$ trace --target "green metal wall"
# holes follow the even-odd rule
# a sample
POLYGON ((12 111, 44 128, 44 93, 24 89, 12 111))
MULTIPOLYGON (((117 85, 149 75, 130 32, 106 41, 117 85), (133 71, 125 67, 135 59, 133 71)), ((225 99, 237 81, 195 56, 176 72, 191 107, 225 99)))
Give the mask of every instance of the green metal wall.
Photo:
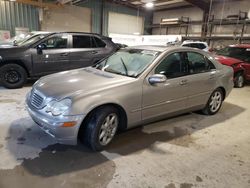
MULTIPOLYGON (((151 24, 152 17, 151 13, 139 11, 133 8, 126 7, 118 4, 114 3, 107 2, 103 0, 88 0, 86 1, 78 4, 78 6, 80 6, 87 7, 92 9, 92 32, 99 33, 106 35, 108 34, 108 16, 110 11, 125 14, 137 16, 138 15, 144 17, 144 24, 145 28, 149 25, 151 24), (102 6, 104 6, 103 19, 104 20, 101 20, 102 18, 102 6), (103 22, 102 29, 101 28, 101 21, 104 21, 103 22)), ((149 30, 144 30, 144 34, 150 34, 149 30)))
POLYGON ((30 29, 30 31, 39 30, 39 20, 38 9, 32 6, 19 3, 6 1, 0 0, 0 30, 8 30, 10 31, 12 36, 16 35, 15 34, 15 27, 25 27, 30 29))
MULTIPOLYGON (((0 0, 0 30, 10 30, 12 36, 15 35, 15 27, 25 27, 30 29, 30 31, 39 30, 39 19, 38 8, 32 6, 14 2, 0 0)), ((108 34, 108 16, 110 11, 120 13, 132 15, 139 15, 145 17, 145 21, 144 25, 146 29, 150 24, 152 17, 152 15, 135 9, 123 6, 118 4, 106 2, 103 0, 85 0, 77 5, 80 6, 91 8, 92 12, 92 32, 99 33, 106 35, 108 34), (102 18, 102 6, 104 6, 103 19, 102 18)), ((144 33, 149 34, 148 30, 145 29, 144 33)))

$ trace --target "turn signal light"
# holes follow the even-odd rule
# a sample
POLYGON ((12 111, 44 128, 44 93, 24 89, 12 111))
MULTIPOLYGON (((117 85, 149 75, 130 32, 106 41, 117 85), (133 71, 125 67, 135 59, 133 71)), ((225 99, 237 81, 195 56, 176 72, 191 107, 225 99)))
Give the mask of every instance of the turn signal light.
POLYGON ((76 125, 78 123, 75 121, 71 121, 73 122, 64 122, 62 126, 63 127, 72 127, 76 125))

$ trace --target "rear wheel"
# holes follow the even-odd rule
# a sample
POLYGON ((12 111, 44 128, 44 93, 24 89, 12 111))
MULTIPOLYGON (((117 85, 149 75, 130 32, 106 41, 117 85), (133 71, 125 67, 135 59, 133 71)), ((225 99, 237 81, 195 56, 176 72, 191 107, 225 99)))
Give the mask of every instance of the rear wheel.
POLYGON ((238 73, 235 78, 235 87, 240 88, 244 87, 244 77, 242 73, 238 73))
POLYGON ((223 96, 224 98, 222 90, 219 88, 215 90, 211 95, 207 103, 205 108, 201 111, 205 114, 208 115, 213 115, 217 113, 220 109, 223 101, 223 96))
POLYGON ((114 137, 117 131, 119 124, 119 114, 117 109, 111 106, 105 106, 107 107, 102 107, 93 112, 90 116, 89 119, 86 124, 83 132, 81 133, 80 138, 83 142, 89 146, 92 150, 97 151, 103 150, 112 140, 114 137))
POLYGON ((26 83, 27 79, 27 74, 25 69, 19 65, 15 64, 6 64, 0 68, 0 73, 1 81, 4 87, 11 89, 19 88, 23 86, 26 83))

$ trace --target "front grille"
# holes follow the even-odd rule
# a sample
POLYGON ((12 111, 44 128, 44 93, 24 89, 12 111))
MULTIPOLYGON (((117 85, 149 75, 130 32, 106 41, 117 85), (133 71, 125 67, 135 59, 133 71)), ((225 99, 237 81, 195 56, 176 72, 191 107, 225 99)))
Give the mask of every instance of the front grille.
POLYGON ((33 93, 32 91, 31 98, 31 102, 32 106, 34 106, 36 108, 41 108, 44 100, 44 98, 40 95, 34 91, 33 93))

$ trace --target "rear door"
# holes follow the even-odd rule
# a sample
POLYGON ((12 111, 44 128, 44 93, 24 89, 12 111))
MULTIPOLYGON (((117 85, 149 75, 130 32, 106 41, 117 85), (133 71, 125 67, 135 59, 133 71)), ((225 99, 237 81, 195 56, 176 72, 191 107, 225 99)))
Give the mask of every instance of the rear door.
POLYGON ((187 104, 190 108, 204 105, 215 88, 216 86, 216 80, 217 72, 215 67, 212 62, 210 62, 208 58, 202 54, 197 52, 187 51, 183 53, 183 58, 189 65, 189 76, 187 76, 188 84, 187 82, 188 88, 187 92, 188 96, 188 102, 187 104))
POLYGON ((101 41, 96 41, 94 37, 90 35, 78 34, 73 34, 71 38, 71 48, 69 58, 70 64, 70 68, 73 69, 85 67, 93 65, 94 63, 104 57, 103 49, 107 45, 101 41), (103 47, 101 44, 103 43, 103 47))
POLYGON ((44 49, 39 53, 36 49, 32 49, 33 70, 35 75, 40 75, 52 73, 67 70, 69 69, 69 56, 68 58, 69 52, 69 35, 67 34, 55 34, 41 41, 38 45, 43 45, 44 49))

